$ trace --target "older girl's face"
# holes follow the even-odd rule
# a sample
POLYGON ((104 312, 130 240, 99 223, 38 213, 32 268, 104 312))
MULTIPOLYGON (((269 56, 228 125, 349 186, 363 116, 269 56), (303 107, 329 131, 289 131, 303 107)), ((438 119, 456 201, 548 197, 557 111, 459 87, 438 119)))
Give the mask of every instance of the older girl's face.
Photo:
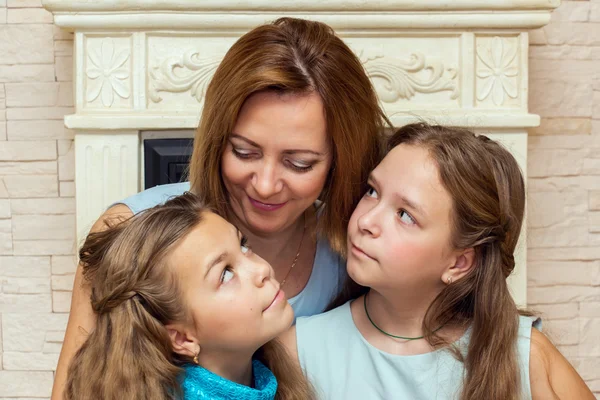
POLYGON ((262 345, 275 337, 291 326, 294 314, 279 284, 275 279, 273 270, 270 265, 245 245, 242 235, 235 227, 214 213, 206 212, 203 216, 203 221, 176 246, 168 262, 174 267, 190 319, 186 325, 191 337, 196 339, 201 349, 200 356, 239 352, 251 354, 262 345))
POLYGON ((451 216, 452 204, 451 197, 440 181, 438 169, 425 148, 417 146, 399 145, 390 152, 372 173, 369 180, 370 188, 360 201, 351 217, 348 228, 348 259, 347 266, 349 275, 360 284, 378 289, 418 288, 436 290, 443 286, 443 274, 456 260, 456 254, 451 245, 451 216))
POLYGON ((328 140, 325 115, 322 101, 318 94, 281 94, 268 91, 255 94, 248 98, 242 107, 235 126, 230 135, 221 163, 222 175, 232 209, 239 220, 255 233, 272 233, 279 232, 292 225, 303 212, 315 202, 322 191, 332 163, 332 151, 328 140))

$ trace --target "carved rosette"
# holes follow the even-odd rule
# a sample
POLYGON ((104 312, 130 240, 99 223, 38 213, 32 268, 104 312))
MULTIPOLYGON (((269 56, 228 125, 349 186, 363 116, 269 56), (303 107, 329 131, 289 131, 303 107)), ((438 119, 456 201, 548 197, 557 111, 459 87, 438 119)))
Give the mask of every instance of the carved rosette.
POLYGON ((131 97, 131 48, 129 38, 87 38, 87 60, 85 71, 85 99, 87 106, 105 108, 129 106, 131 97))
POLYGON ((399 62, 384 61, 384 54, 368 54, 364 51, 359 51, 358 55, 368 75, 373 81, 377 89, 377 93, 381 101, 388 103, 394 103, 400 99, 409 100, 419 93, 429 94, 439 92, 448 91, 452 100, 459 97, 459 89, 456 67, 444 65, 443 61, 436 57, 428 56, 417 52, 410 54, 408 60, 399 62))
POLYGON ((476 50, 476 88, 477 100, 482 103, 490 100, 494 106, 509 106, 511 102, 510 99, 514 100, 518 98, 519 58, 519 43, 517 38, 513 37, 502 37, 497 36, 493 37, 478 38, 476 50))
POLYGON ((210 57, 202 57, 200 51, 194 50, 189 50, 179 57, 168 57, 154 65, 149 69, 148 90, 148 95, 151 101, 155 103, 161 102, 162 98, 159 92, 181 93, 189 91, 191 96, 201 103, 206 92, 207 86, 211 79, 222 58, 222 55, 214 55, 210 57))

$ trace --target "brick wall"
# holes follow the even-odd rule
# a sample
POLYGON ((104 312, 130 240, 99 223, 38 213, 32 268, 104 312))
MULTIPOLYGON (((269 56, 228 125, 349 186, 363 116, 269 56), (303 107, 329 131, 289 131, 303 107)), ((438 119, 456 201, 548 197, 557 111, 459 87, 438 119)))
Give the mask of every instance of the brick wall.
POLYGON ((541 127, 530 130, 528 157, 528 300, 531 308, 542 312, 551 337, 562 352, 576 368, 596 395, 600 399, 600 0, 584 1, 564 1, 552 16, 552 22, 543 28, 530 33, 530 111, 542 116, 541 127))
POLYGON ((66 324, 75 265, 74 258, 74 183, 73 133, 63 127, 63 115, 73 112, 72 78, 72 35, 54 27, 52 15, 41 8, 41 0, 0 0, 0 322, 0 398, 49 398, 55 368, 66 324))
MULTIPOLYGON (((0 399, 49 399, 53 374, 66 324, 74 271, 74 180, 72 132, 63 127, 62 117, 72 111, 72 36, 52 25, 52 16, 41 8, 41 0, 0 0, 0 399)), ((546 325, 557 345, 583 376, 600 400, 600 227, 600 0, 565 1, 555 13, 549 26, 531 33, 531 111, 542 115, 542 127, 531 130, 529 149, 529 298, 533 308, 544 313, 546 325)))

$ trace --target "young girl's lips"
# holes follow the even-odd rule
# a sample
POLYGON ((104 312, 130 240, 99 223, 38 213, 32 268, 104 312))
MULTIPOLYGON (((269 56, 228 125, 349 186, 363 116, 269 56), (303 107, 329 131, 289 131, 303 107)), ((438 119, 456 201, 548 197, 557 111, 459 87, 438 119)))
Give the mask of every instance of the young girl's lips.
POLYGON ((252 197, 248 196, 248 198, 251 204, 256 208, 262 211, 274 211, 279 209, 283 207, 287 202, 275 204, 263 203, 252 198, 252 197))
POLYGON ((285 301, 285 293, 280 289, 279 289, 274 297, 272 301, 267 308, 264 309, 263 312, 267 311, 272 308, 277 304, 278 304, 283 301, 285 301))

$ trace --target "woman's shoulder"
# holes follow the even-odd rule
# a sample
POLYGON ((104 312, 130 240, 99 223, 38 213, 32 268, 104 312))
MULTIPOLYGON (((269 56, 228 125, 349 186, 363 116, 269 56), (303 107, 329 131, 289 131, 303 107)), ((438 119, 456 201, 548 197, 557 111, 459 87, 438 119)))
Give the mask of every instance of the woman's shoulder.
POLYGON ((126 198, 114 204, 124 204, 135 214, 163 203, 172 197, 180 195, 189 190, 190 186, 189 182, 182 182, 180 183, 169 184, 156 186, 126 198))

